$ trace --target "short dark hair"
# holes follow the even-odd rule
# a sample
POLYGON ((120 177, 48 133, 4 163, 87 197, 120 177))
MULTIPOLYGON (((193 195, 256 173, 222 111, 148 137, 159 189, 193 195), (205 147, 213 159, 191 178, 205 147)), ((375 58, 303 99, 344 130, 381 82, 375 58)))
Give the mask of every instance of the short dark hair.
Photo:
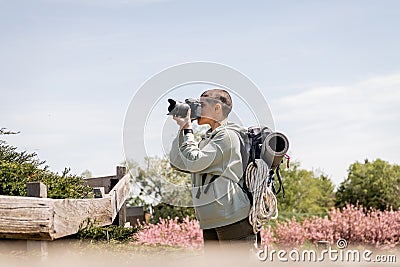
POLYGON ((222 89, 211 89, 206 91, 201 94, 201 97, 205 97, 210 99, 216 100, 222 103, 222 111, 224 116, 227 117, 231 111, 232 109, 232 99, 230 95, 226 90, 222 89))

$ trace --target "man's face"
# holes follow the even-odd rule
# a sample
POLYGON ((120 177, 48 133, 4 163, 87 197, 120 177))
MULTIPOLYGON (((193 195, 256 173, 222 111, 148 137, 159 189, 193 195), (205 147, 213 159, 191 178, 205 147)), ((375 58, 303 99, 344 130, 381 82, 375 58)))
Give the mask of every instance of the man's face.
POLYGON ((209 124, 217 120, 217 115, 215 107, 217 102, 216 102, 212 100, 206 98, 208 97, 202 97, 200 98, 201 108, 201 113, 202 117, 197 120, 198 124, 201 125, 205 124, 209 124))

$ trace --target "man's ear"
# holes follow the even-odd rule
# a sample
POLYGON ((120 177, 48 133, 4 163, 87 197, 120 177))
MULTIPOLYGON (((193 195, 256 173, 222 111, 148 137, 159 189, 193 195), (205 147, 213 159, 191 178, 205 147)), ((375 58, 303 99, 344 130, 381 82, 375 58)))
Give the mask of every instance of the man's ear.
POLYGON ((222 107, 220 103, 217 103, 214 108, 215 108, 215 111, 222 111, 222 107))

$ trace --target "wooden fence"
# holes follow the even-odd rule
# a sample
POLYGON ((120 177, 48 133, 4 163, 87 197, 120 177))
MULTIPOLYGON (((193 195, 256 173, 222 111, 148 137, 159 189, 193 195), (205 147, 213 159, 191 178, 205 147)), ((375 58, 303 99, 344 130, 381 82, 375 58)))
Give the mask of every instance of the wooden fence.
POLYGON ((4 196, 0 196, 0 238, 24 239, 37 240, 52 240, 77 233, 82 222, 89 218, 96 221, 99 226, 109 225, 113 223, 123 225, 125 222, 125 203, 130 191, 130 177, 126 172, 126 168, 117 166, 117 171, 115 176, 85 179, 86 183, 99 191, 104 193, 101 198, 87 199, 48 199, 45 185, 38 183, 28 183, 27 188, 28 197, 4 196))

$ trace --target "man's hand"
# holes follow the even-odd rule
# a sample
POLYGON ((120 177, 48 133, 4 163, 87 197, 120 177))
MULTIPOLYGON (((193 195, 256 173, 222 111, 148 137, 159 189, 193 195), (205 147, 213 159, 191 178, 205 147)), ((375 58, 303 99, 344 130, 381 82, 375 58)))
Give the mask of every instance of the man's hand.
POLYGON ((190 117, 191 111, 190 109, 189 109, 185 118, 182 118, 174 115, 173 118, 176 121, 180 128, 180 130, 187 129, 192 129, 192 125, 190 117))

